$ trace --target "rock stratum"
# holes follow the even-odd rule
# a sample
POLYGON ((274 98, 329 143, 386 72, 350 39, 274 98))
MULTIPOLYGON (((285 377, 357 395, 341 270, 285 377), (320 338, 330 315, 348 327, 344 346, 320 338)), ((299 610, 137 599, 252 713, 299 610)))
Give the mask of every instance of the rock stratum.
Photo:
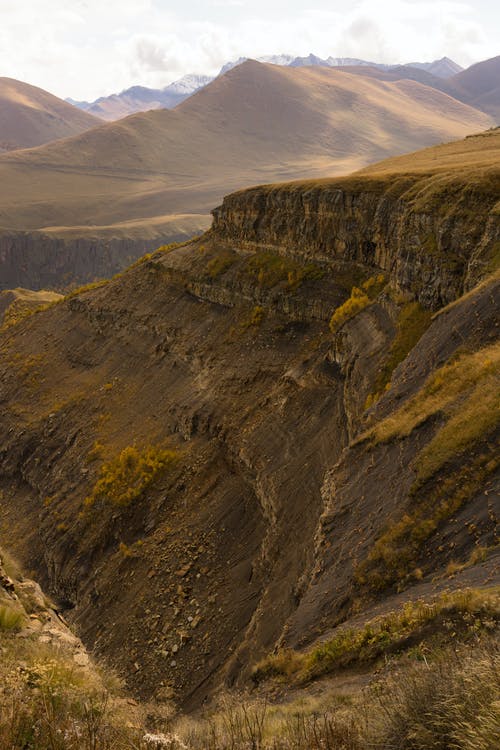
POLYGON ((145 699, 167 693, 185 708, 197 706, 222 685, 246 684, 257 661, 280 645, 300 648, 334 632, 335 628, 414 599, 464 586, 482 587, 498 580, 498 462, 495 451, 498 428, 498 365, 499 131, 385 162, 350 178, 262 187, 228 196, 214 214, 213 228, 201 238, 154 253, 106 284, 77 292, 3 328, 0 341, 0 483, 1 491, 0 536, 61 605, 88 649, 120 671, 131 690, 145 699))

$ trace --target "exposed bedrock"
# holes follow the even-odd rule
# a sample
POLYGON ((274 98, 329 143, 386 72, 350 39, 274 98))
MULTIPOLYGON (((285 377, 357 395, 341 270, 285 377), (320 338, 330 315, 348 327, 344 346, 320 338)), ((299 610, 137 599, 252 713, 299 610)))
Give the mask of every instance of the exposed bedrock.
MULTIPOLYGON (((477 282, 500 240, 500 221, 498 215, 491 212, 496 198, 494 193, 472 209, 448 212, 443 204, 419 206, 418 197, 407 195, 413 181, 401 179, 392 181, 360 180, 352 186, 340 183, 320 183, 316 185, 292 184, 280 186, 262 186, 227 196, 221 206, 214 210, 213 234, 224 241, 248 247, 266 247, 282 253, 325 261, 336 259, 360 262, 386 270, 400 290, 410 293, 426 307, 436 309, 450 302, 477 282)), ((459 199, 467 203, 467 195, 459 199)))

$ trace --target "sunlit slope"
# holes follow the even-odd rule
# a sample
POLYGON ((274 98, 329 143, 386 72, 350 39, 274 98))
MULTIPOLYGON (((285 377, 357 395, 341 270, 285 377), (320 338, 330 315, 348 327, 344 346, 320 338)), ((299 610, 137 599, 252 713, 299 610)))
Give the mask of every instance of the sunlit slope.
POLYGON ((228 191, 256 183, 344 174, 382 158, 489 128, 490 118, 438 91, 412 81, 385 82, 323 68, 286 68, 249 61, 220 77, 172 111, 156 111, 138 114, 48 146, 0 156, 0 227, 22 229, 85 226, 104 226, 131 221, 149 223, 157 216, 207 213, 228 191))
POLYGON ((0 152, 35 147, 57 139, 79 134, 100 124, 99 120, 93 116, 76 108, 44 90, 13 79, 0 77, 0 152))

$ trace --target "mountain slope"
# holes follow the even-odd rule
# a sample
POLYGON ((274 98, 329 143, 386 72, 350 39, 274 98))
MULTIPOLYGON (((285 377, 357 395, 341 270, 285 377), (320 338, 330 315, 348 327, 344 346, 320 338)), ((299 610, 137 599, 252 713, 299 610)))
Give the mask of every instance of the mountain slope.
POLYGON ((441 591, 494 584, 498 577, 497 509, 499 466, 494 454, 499 418, 495 387, 498 362, 498 271, 499 222, 500 132, 493 131, 336 179, 261 186, 229 196, 215 212, 212 230, 199 240, 156 252, 108 283, 80 291, 2 331, 0 339, 0 490, 0 535, 63 605, 86 645, 121 671, 137 696, 159 698, 166 691, 185 707, 196 706, 223 684, 246 683, 256 661, 281 645, 301 646, 329 634, 336 627, 441 591))
MULTIPOLYGON (((137 233, 141 221, 145 229, 180 214, 192 214, 194 226, 201 226, 196 215, 205 214, 228 190, 259 182, 304 177, 314 178, 345 172, 392 154, 399 153, 489 127, 490 118, 432 89, 411 81, 383 82, 324 68, 287 68, 248 62, 222 76, 171 111, 158 111, 139 114, 49 146, 0 157, 0 226, 13 230, 42 230, 58 237, 70 227, 83 227, 81 235, 99 236, 100 227, 133 222, 137 233)), ((14 279, 8 286, 23 286, 23 279, 14 279)))
POLYGON ((500 56, 478 63, 459 73, 451 79, 451 83, 460 91, 462 100, 488 113, 494 118, 496 123, 500 124, 500 56))
POLYGON ((79 134, 100 124, 98 119, 80 111, 69 104, 41 89, 11 78, 0 78, 0 152, 33 147, 61 138, 79 134))
POLYGON ((463 68, 451 59, 446 56, 442 58, 429 63, 407 63, 409 67, 419 68, 437 77, 447 79, 463 71, 463 68))

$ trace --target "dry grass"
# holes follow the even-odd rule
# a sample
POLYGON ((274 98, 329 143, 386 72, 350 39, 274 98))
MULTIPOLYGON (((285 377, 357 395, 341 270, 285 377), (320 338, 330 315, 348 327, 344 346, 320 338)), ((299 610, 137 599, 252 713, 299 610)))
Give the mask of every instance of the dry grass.
POLYGON ((8 603, 0 603, 0 631, 18 631, 24 622, 24 614, 20 608, 8 603))
POLYGON ((495 628, 500 617, 500 598, 498 589, 484 590, 469 589, 451 594, 443 594, 430 602, 419 601, 406 603, 402 609, 371 621, 358 628, 341 628, 333 638, 319 644, 306 652, 297 652, 289 649, 270 656, 256 666, 253 676, 256 682, 273 677, 279 677, 297 683, 306 683, 310 680, 354 664, 371 662, 386 654, 407 648, 410 641, 414 645, 425 642, 431 635, 434 639, 439 633, 447 635, 451 622, 457 635, 467 638, 485 629, 495 628))
POLYGON ((416 483, 413 489, 412 506, 399 520, 393 519, 375 543, 363 562, 358 565, 355 572, 357 583, 368 587, 372 590, 381 590, 396 583, 400 589, 423 573, 417 566, 426 541, 435 533, 439 525, 450 518, 481 489, 498 468, 500 462, 492 447, 487 453, 481 453, 442 481, 433 485, 431 489, 427 489, 425 485, 421 488, 416 483))
POLYGON ((35 313, 49 308, 58 302, 63 299, 62 295, 49 291, 36 291, 21 289, 17 289, 0 292, 0 310, 4 307, 3 319, 0 317, 1 322, 0 331, 4 331, 35 313))
POLYGON ((447 651, 432 663, 416 665, 381 682, 374 691, 365 736, 368 747, 398 750, 492 750, 497 747, 500 734, 500 672, 498 643, 492 643, 485 647, 473 650, 447 651))
POLYGON ((91 493, 85 500, 85 506, 92 506, 99 501, 107 502, 119 506, 126 506, 141 497, 146 490, 160 474, 173 466, 179 460, 179 455, 174 451, 150 445, 140 449, 135 446, 129 446, 124 449, 114 458, 104 463, 100 470, 99 477, 91 493))
POLYGON ((332 333, 338 332, 343 325, 367 307, 375 299, 385 286, 386 280, 384 274, 379 274, 368 279, 359 287, 356 286, 352 287, 350 297, 334 311, 330 320, 329 326, 332 333))
POLYGON ((500 399, 498 395, 498 372, 500 364, 500 343, 495 343, 472 353, 460 353, 449 362, 431 375, 418 393, 393 414, 375 425, 363 437, 370 438, 377 443, 408 436, 413 430, 431 417, 442 415, 447 418, 445 423, 437 432, 429 445, 421 452, 416 462, 418 477, 423 482, 450 460, 492 431, 500 420, 500 399))
POLYGON ((372 684, 364 693, 344 698, 327 692, 323 697, 301 699, 274 705, 237 697, 225 702, 218 711, 200 720, 181 720, 175 728, 189 750, 364 750, 371 748, 388 750, 494 750, 498 737, 500 714, 498 698, 500 688, 499 651, 497 643, 489 642, 466 650, 449 648, 435 654, 429 653, 423 661, 400 663, 397 669, 372 684))

